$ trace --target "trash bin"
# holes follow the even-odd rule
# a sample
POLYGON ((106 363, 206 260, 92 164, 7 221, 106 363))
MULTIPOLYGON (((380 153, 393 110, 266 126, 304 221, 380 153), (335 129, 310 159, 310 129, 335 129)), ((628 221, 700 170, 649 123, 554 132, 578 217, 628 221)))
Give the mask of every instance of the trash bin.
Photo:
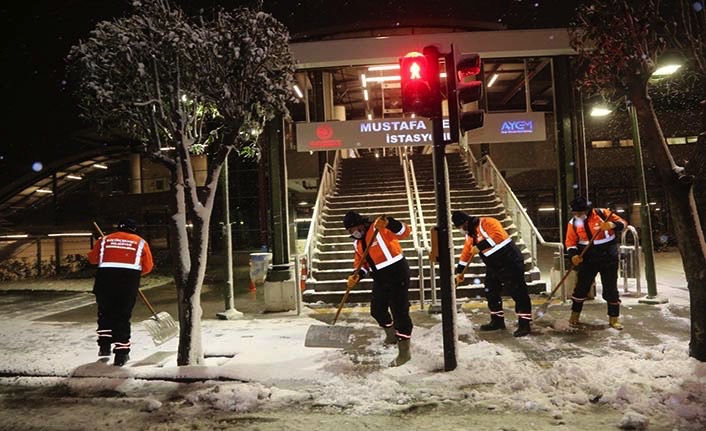
POLYGON ((272 253, 250 253, 250 277, 251 281, 257 285, 261 285, 265 282, 268 270, 269 264, 272 258, 272 253))

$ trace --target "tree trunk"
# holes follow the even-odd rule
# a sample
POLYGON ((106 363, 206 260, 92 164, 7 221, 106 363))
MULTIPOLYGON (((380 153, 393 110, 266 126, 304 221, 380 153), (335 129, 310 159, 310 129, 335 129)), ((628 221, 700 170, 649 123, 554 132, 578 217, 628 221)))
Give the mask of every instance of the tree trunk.
POLYGON ((680 167, 676 166, 668 148, 648 94, 645 83, 637 83, 629 88, 629 96, 636 109, 643 134, 642 141, 646 150, 656 165, 657 171, 669 202, 670 215, 674 224, 676 237, 684 268, 690 297, 691 327, 690 355, 700 361, 706 362, 706 245, 693 192, 693 179, 682 174, 680 167))

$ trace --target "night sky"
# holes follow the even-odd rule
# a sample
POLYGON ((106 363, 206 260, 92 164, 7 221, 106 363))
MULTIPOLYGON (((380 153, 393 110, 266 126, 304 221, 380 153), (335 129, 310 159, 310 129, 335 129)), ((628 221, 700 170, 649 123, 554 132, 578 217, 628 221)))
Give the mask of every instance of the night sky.
MULTIPOLYGON (((125 0, 32 0, 27 2, 9 1, 0 6, 0 27, 2 31, 2 85, 3 105, 0 148, 0 184, 4 185, 21 175, 31 172, 32 161, 40 160, 46 165, 55 159, 87 148, 71 137, 90 127, 79 119, 74 99, 69 95, 65 75, 65 58, 71 46, 87 35, 97 22, 131 13, 130 1, 125 0)), ((566 22, 576 2, 572 0, 522 0, 464 1, 370 0, 348 1, 337 0, 299 1, 290 0, 264 1, 264 9, 286 25, 294 39, 306 40, 308 34, 316 34, 327 28, 369 28, 372 21, 378 27, 402 27, 411 23, 418 25, 420 21, 447 20, 451 19, 481 21, 504 25, 508 28, 557 27, 566 22)), ((192 15, 221 6, 227 9, 252 3, 245 0, 181 0, 176 2, 192 15)))

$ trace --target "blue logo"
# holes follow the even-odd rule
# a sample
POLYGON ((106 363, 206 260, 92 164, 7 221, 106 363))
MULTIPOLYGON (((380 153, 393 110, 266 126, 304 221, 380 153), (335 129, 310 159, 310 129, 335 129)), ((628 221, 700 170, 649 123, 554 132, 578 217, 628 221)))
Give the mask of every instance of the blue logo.
POLYGON ((533 133, 533 121, 529 120, 519 120, 517 121, 504 121, 501 126, 500 131, 501 134, 521 134, 533 133))

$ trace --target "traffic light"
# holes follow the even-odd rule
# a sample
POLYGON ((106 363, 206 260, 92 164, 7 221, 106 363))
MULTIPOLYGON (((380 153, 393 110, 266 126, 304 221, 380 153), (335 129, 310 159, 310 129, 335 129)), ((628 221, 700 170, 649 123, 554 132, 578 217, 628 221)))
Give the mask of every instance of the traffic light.
POLYGON ((410 52, 399 59, 403 112, 415 114, 424 117, 432 117, 440 115, 441 98, 439 88, 438 51, 425 49, 425 53, 410 52))
POLYGON ((481 70, 481 60, 478 54, 472 54, 454 55, 453 48, 451 53, 446 57, 449 113, 451 128, 451 139, 454 143, 459 141, 459 130, 462 135, 468 131, 483 127, 484 119, 484 112, 476 107, 469 105, 481 99, 483 85, 482 81, 476 79, 481 70))

